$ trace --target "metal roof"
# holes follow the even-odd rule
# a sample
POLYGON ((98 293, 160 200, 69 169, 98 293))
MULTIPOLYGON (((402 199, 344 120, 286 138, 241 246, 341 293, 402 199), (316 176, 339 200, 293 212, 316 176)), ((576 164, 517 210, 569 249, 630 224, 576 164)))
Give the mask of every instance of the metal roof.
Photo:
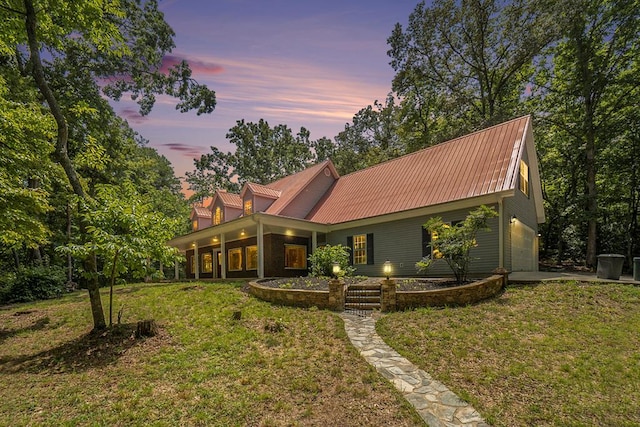
POLYGON ((280 197, 281 191, 273 189, 268 186, 263 185, 255 183, 247 182, 244 186, 240 194, 243 198, 247 190, 251 190, 252 194, 272 199, 276 199, 280 197))
POLYGON ((223 206, 233 207, 237 208, 242 209, 242 198, 237 194, 218 189, 215 194, 222 202, 223 206))
POLYGON ((335 168, 330 160, 326 160, 299 172, 285 177, 272 183, 268 184, 268 188, 280 191, 280 197, 264 211, 266 213, 276 215, 283 211, 309 184, 320 173, 327 169, 328 173, 332 174, 335 178, 339 178, 335 168))
POLYGON ((522 155, 527 129, 530 124, 530 117, 526 116, 437 145, 340 177, 306 218, 311 221, 328 224, 334 224, 465 199, 513 189, 517 181, 518 162, 522 155))

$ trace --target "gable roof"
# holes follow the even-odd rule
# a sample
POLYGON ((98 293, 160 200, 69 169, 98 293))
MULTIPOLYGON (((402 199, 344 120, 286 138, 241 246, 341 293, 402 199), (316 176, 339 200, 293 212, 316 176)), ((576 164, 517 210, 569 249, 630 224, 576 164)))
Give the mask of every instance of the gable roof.
POLYGON ((519 163, 530 128, 530 116, 525 116, 406 155, 339 178, 306 218, 311 221, 329 224, 334 224, 392 213, 510 190, 516 186, 519 163))
POLYGON ((216 198, 221 200, 222 204, 227 207, 231 207, 235 208, 242 209, 242 199, 240 195, 234 193, 230 193, 224 190, 217 189, 215 193, 214 199, 211 204, 211 208, 212 210, 216 198))
POLYGON ((212 216, 211 211, 207 208, 198 205, 194 205, 193 208, 191 215, 191 220, 195 217, 202 218, 211 218, 212 216))
POLYGON ((275 199, 279 198, 282 192, 274 189, 267 186, 255 183, 247 182, 244 185, 240 195, 243 199, 247 191, 251 191, 255 195, 261 196, 266 198, 275 199))
POLYGON ((265 211, 265 213, 277 215, 285 209, 313 180, 319 173, 324 173, 325 168, 336 180, 339 176, 331 160, 326 160, 297 173, 285 177, 272 183, 268 184, 269 188, 280 191, 280 197, 271 204, 265 211))

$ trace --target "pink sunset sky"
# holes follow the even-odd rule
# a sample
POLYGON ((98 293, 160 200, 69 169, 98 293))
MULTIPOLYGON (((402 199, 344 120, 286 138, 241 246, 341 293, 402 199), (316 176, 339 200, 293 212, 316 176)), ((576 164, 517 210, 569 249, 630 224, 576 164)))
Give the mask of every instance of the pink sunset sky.
POLYGON ((254 122, 264 118, 272 128, 278 124, 286 124, 296 133, 302 125, 310 131, 312 140, 325 136, 332 139, 352 120, 354 114, 376 100, 383 101, 390 90, 394 73, 389 63, 387 39, 398 21, 404 26, 416 5, 417 0, 223 0, 166 0, 159 3, 167 21, 175 31, 176 48, 165 60, 165 65, 185 58, 191 64, 194 79, 216 91, 217 103, 215 111, 208 115, 197 116, 195 112, 181 113, 175 110, 176 100, 160 96, 152 113, 145 117, 138 116, 136 103, 124 99, 114 105, 117 112, 156 149, 170 160, 177 176, 184 177, 185 172, 194 170, 193 160, 216 146, 224 152, 235 149, 224 136, 241 119, 254 122))

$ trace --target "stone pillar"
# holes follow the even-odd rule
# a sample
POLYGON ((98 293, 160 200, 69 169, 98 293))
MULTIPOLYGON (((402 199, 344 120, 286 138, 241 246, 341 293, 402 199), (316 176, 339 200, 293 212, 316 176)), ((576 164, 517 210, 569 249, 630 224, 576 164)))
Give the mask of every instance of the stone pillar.
POLYGON ((501 275, 503 276, 502 283, 502 289, 506 288, 508 284, 508 278, 509 272, 505 269, 501 267, 497 267, 499 268, 494 269, 492 273, 496 275, 501 275))
POLYGON ((329 306, 332 310, 341 312, 344 311, 345 297, 345 286, 343 282, 339 279, 332 279, 329 283, 329 306))
POLYGON ((386 279, 381 282, 381 312, 389 312, 396 311, 397 307, 396 296, 396 284, 395 280, 391 279, 386 279))

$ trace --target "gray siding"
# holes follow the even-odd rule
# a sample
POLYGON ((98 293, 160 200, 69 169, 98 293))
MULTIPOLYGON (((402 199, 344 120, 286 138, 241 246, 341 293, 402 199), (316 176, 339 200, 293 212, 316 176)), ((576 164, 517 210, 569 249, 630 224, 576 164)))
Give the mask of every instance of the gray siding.
MULTIPOLYGON (((517 219, 530 228, 533 229, 536 235, 538 234, 538 227, 535 206, 534 194, 531 187, 529 193, 529 198, 519 190, 519 185, 516 185, 515 193, 513 197, 506 198, 503 203, 504 211, 504 267, 511 272, 512 267, 511 252, 511 237, 510 220, 514 214, 517 219)), ((523 154, 523 160, 530 166, 526 151, 523 154)))
MULTIPOLYGON (((338 244, 347 245, 347 236, 372 233, 374 237, 374 265, 356 265, 356 274, 371 276, 382 276, 382 265, 388 259, 393 265, 393 275, 397 277, 404 277, 421 275, 438 276, 451 276, 452 272, 444 261, 436 261, 427 273, 418 273, 414 264, 422 258, 422 234, 421 227, 430 218, 421 216, 392 222, 388 222, 331 232, 327 237, 327 243, 334 245, 338 244)), ((471 273, 479 275, 489 273, 498 266, 498 217, 490 220, 491 232, 480 232, 477 237, 478 247, 473 249, 471 254, 474 259, 471 264, 471 273)), ((464 220, 469 210, 459 210, 444 213, 440 215, 445 222, 464 220)))

